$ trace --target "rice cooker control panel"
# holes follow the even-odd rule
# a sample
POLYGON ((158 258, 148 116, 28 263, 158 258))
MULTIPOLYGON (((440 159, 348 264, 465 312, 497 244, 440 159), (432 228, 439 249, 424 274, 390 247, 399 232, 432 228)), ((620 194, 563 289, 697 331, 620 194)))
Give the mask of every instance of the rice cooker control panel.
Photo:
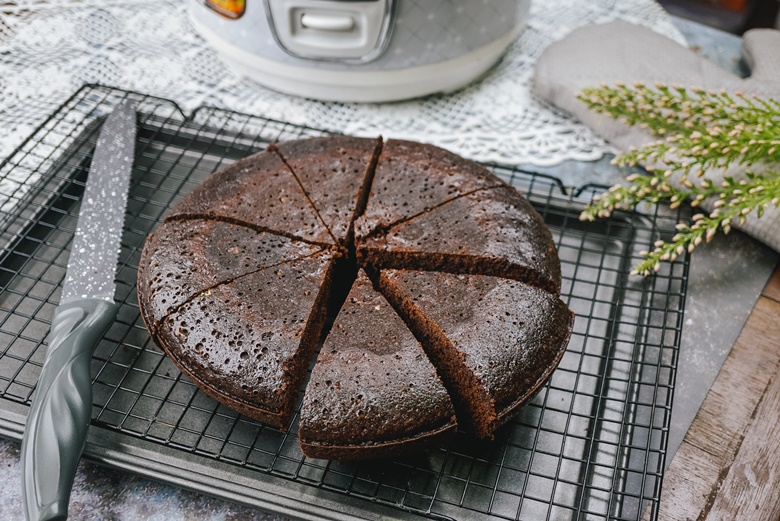
POLYGON ((296 57, 310 59, 370 61, 381 55, 389 40, 394 10, 394 0, 340 0, 264 0, 271 28, 277 43, 288 53, 296 57))

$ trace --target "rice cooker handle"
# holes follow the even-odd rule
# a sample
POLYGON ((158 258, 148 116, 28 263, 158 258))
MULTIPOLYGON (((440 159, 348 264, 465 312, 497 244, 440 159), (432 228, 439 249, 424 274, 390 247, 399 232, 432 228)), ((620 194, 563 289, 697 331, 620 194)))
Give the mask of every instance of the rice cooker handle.
POLYGON ((272 33, 277 44, 287 53, 298 58, 331 61, 358 62, 364 63, 375 59, 381 55, 388 45, 393 25, 396 0, 341 1, 337 0, 265 0, 266 11, 272 33))

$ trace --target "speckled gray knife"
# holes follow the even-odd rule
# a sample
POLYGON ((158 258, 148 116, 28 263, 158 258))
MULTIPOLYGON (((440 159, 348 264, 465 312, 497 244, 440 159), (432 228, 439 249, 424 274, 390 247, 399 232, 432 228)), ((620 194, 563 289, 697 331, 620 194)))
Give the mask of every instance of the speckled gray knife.
POLYGON ((115 284, 114 280, 122 235, 129 183, 134 153, 136 123, 135 104, 126 99, 106 119, 98 139, 81 205, 77 228, 71 251, 60 303, 53 318, 47 354, 28 416, 22 444, 22 478, 26 517, 30 520, 59 520, 67 518, 68 503, 77 465, 84 447, 92 406, 90 367, 93 349, 116 316, 117 308, 114 302, 115 284))

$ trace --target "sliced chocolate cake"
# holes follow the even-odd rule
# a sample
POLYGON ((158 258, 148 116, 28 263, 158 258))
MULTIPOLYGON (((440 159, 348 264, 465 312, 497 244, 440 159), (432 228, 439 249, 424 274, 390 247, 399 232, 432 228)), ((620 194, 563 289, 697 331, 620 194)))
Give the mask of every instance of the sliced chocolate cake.
POLYGON ((289 427, 311 363, 313 372, 305 390, 298 432, 305 455, 318 458, 371 459, 400 455, 443 442, 459 426, 487 439, 544 383, 559 362, 571 333, 573 315, 558 298, 561 281, 560 265, 550 232, 528 201, 485 169, 439 148, 417 143, 334 137, 279 144, 217 172, 186 196, 147 240, 139 268, 138 293, 141 313, 154 340, 205 393, 242 413, 283 430, 289 427))
POLYGON ((158 323, 179 306, 196 295, 217 285, 225 283, 254 271, 312 255, 320 251, 320 247, 240 226, 219 221, 207 220, 174 221, 163 224, 148 238, 139 264, 138 285, 139 301, 146 303, 142 308, 144 321, 150 331, 154 331, 158 323))
POLYGON ((368 239, 359 245, 358 252, 363 263, 387 268, 418 269, 456 273, 493 275, 532 283, 556 294, 560 292, 560 264, 551 235, 540 216, 522 195, 509 185, 478 191, 455 199, 417 217, 390 228, 386 235, 368 239))
POLYGON ((280 428, 286 428, 289 423, 309 365, 321 336, 326 317, 332 282, 333 261, 330 253, 321 253, 310 257, 285 263, 248 274, 199 294, 166 317, 152 334, 154 339, 184 372, 207 394, 241 413, 280 428))
POLYGON ((558 298, 540 289, 515 281, 493 277, 430 272, 389 270, 381 273, 378 278, 379 288, 420 339, 453 398, 459 422, 480 438, 489 437, 546 381, 562 357, 572 331, 573 315, 558 298))
POLYGON ((311 457, 333 459, 360 459, 386 457, 440 443, 455 431, 456 425, 453 409, 448 394, 419 343, 381 294, 375 291, 366 275, 360 272, 321 350, 307 387, 300 416, 299 435, 304 454, 311 457))
POLYGON ((390 140, 385 143, 376 168, 366 210, 355 223, 355 235, 359 239, 381 232, 397 222, 405 220, 436 207, 455 197, 488 187, 503 185, 503 182, 483 167, 443 149, 431 145, 399 140, 390 140))
POLYGON ((334 240, 308 200, 294 176, 276 153, 270 151, 256 154, 240 160, 210 176, 177 204, 166 217, 167 221, 196 218, 204 218, 234 222, 284 236, 325 244, 332 244, 334 240))
POLYGON ((333 235, 342 242, 347 242, 354 218, 365 209, 365 200, 374 170, 382 145, 381 139, 367 139, 343 136, 310 139, 281 143, 275 148, 294 173, 314 206, 333 235))

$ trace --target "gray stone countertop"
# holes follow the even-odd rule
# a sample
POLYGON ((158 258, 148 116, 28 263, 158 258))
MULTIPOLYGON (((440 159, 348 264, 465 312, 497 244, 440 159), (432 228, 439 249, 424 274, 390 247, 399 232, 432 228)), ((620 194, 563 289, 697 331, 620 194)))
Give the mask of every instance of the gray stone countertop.
MULTIPOLYGON (((669 436, 668 463, 676 450, 744 324, 760 292, 778 260, 778 254, 741 233, 732 233, 697 251, 692 259, 671 431, 669 436)), ((144 479, 129 473, 82 462, 78 471, 71 499, 71 520, 186 520, 227 521, 236 520, 281 521, 287 518, 144 479)), ((677 24, 693 48, 724 68, 743 75, 747 73, 739 59, 740 38, 694 23, 676 19, 677 24)), ((22 519, 21 481, 18 443, 0 440, 0 506, 0 520, 22 519)), ((621 174, 604 159, 590 163, 568 162, 552 168, 534 169, 560 177, 565 184, 578 186, 587 183, 611 184, 621 179, 621 174)))

